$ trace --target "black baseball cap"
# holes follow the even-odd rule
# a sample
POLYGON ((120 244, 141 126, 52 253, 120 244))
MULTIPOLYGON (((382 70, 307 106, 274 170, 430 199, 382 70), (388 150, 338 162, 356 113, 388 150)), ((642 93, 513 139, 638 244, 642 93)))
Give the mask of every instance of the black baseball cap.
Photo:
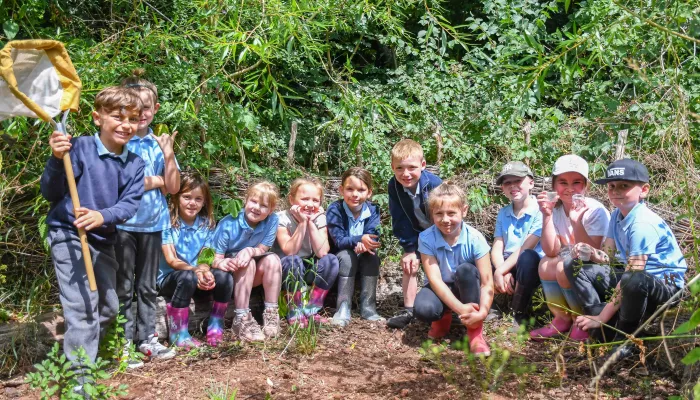
POLYGON ((518 161, 511 161, 504 165, 501 171, 496 180, 496 184, 500 185, 506 176, 524 177, 527 176, 534 178, 533 174, 529 167, 522 162, 518 161))
POLYGON ((612 181, 631 181, 647 183, 649 182, 649 174, 647 168, 640 162, 630 159, 622 159, 615 161, 608 166, 606 170, 606 177, 595 181, 596 184, 605 184, 612 181))

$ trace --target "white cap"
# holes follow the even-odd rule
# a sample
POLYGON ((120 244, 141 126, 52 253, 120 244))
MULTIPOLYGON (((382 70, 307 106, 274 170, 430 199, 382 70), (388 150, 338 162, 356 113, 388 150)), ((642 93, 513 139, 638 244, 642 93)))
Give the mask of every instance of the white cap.
POLYGON ((588 176, 589 168, 587 163, 584 159, 577 155, 569 154, 570 155, 565 155, 558 158, 554 165, 552 175, 557 176, 567 172, 576 172, 584 176, 588 181, 588 176))

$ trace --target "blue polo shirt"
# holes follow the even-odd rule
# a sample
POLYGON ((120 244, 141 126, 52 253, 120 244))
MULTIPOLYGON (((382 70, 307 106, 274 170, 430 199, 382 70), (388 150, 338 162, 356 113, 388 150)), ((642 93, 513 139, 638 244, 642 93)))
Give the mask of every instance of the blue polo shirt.
MULTIPOLYGON (((192 225, 188 225, 180 218, 179 228, 172 227, 162 231, 162 245, 173 244, 175 248, 178 258, 192 266, 196 266, 198 256, 203 247, 211 247, 211 240, 214 230, 209 228, 207 220, 198 216, 192 225)), ((157 281, 160 285, 166 276, 174 270, 166 262, 165 257, 160 257, 160 263, 157 281)))
POLYGON ((457 243, 451 247, 445 240, 438 228, 434 225, 419 234, 419 240, 418 251, 422 254, 433 256, 437 259, 439 265, 442 278, 445 283, 454 283, 454 274, 458 266, 466 262, 475 264, 477 260, 490 253, 490 247, 487 243, 485 238, 479 231, 463 222, 457 243))
POLYGON ((266 219, 258 223, 255 228, 252 229, 245 218, 245 212, 243 210, 235 217, 229 215, 222 219, 217 226, 212 242, 216 254, 222 254, 226 256, 231 256, 245 248, 250 247, 255 247, 261 244, 270 247, 274 244, 276 237, 278 225, 278 217, 275 213, 271 213, 266 219))
MULTIPOLYGON (((525 209, 519 218, 514 214, 513 205, 512 203, 500 209, 497 217, 494 237, 501 237, 504 243, 504 258, 507 258, 520 247, 522 246, 527 236, 531 234, 541 238, 542 222, 542 214, 537 203, 533 203, 529 208, 525 209)), ((539 241, 534 250, 542 257, 544 254, 539 241)))
POLYGON ((348 217, 349 227, 349 234, 352 236, 362 236, 364 233, 364 227, 365 221, 371 217, 371 212, 365 201, 362 205, 362 208, 360 214, 356 220, 351 209, 347 205, 344 200, 342 203, 345 212, 348 217))
MULTIPOLYGON (((155 188, 144 192, 139 208, 135 216, 130 219, 124 224, 118 225, 118 229, 134 232, 158 232, 170 228, 170 223, 166 196, 161 192, 160 188, 155 188)), ((149 127, 149 133, 142 138, 135 135, 126 145, 128 150, 142 158, 145 164, 144 177, 155 176, 164 176, 164 172, 165 162, 163 153, 153 134, 149 127)))
POLYGON ((664 220, 648 208, 645 203, 639 203, 624 218, 619 209, 614 209, 608 231, 607 237, 612 237, 622 260, 626 261, 630 256, 647 255, 648 259, 645 267, 645 271, 658 278, 674 284, 679 287, 684 287, 684 275, 687 269, 687 264, 676 240, 671 230, 664 220))

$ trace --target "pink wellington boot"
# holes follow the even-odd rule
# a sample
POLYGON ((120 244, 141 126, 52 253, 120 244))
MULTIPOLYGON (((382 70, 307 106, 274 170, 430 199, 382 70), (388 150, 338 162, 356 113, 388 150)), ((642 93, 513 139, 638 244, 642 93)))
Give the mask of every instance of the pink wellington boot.
POLYGON ((546 339, 568 332, 573 324, 569 319, 568 321, 558 317, 555 317, 551 322, 543 327, 534 330, 530 332, 530 336, 531 340, 536 341, 542 341, 546 339))
POLYGON ((469 338, 470 350, 471 353, 477 356, 482 355, 486 357, 490 356, 490 348, 483 336, 483 321, 477 325, 473 327, 467 329, 467 334, 469 338))

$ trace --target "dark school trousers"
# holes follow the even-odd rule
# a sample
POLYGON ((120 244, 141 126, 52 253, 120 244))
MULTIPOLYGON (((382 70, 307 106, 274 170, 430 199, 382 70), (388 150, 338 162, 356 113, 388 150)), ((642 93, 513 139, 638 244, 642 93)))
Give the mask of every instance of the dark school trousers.
POLYGON ((162 253, 161 244, 161 232, 133 232, 117 229, 117 243, 115 248, 119 267, 117 278, 117 292, 121 306, 121 314, 126 318, 125 329, 125 338, 132 341, 136 338, 137 343, 145 340, 155 332, 156 299, 157 295, 156 282, 159 266, 159 261, 162 253), (136 302, 134 302, 134 295, 136 295, 136 302))
POLYGON ((336 254, 339 264, 338 275, 342 277, 353 277, 357 275, 374 277, 379 275, 379 269, 381 261, 379 257, 375 254, 374 255, 367 252, 359 254, 359 255, 350 249, 339 250, 336 254))
POLYGON ((175 308, 182 308, 189 307, 191 299, 195 296, 206 296, 212 293, 214 301, 222 303, 228 303, 232 298, 234 287, 234 279, 231 273, 217 269, 210 269, 215 278, 215 286, 212 290, 206 291, 197 288, 197 278, 196 273, 192 270, 175 270, 165 276, 159 287, 159 294, 164 297, 170 299, 171 306, 175 308))
MULTIPOLYGON (((642 270, 631 270, 625 271, 623 267, 611 267, 607 265, 589 264, 584 264, 578 271, 574 271, 574 289, 582 304, 584 311, 589 315, 599 315, 602 310, 611 298, 616 286, 620 283, 621 300, 620 309, 614 318, 607 323, 626 333, 633 333, 658 307, 667 301, 681 289, 642 270)), ((605 332, 604 339, 612 339, 612 332, 605 332)))
POLYGON ((328 254, 320 258, 312 258, 313 262, 308 262, 300 257, 295 255, 282 257, 281 261, 283 282, 282 283, 284 290, 291 291, 301 283, 312 284, 323 290, 329 290, 334 284, 338 274, 339 263, 337 257, 333 254, 328 254))
MULTIPOLYGON (((458 299, 464 304, 471 303, 480 304, 480 274, 476 266, 470 263, 463 263, 458 266, 455 271, 453 283, 446 283, 458 299)), ((430 323, 437 321, 442 318, 443 314, 448 308, 432 290, 428 284, 418 292, 414 306, 414 314, 416 318, 422 321, 430 323)))
MULTIPOLYGON (((48 240, 59 288, 59 295, 65 321, 65 331, 63 347, 67 359, 76 363, 75 351, 82 347, 85 351, 89 361, 94 362, 96 358, 100 340, 118 313, 119 304, 115 288, 118 264, 115 255, 114 245, 88 240, 98 291, 92 292, 89 287, 80 241, 77 231, 61 229, 51 229, 48 233, 48 240)), ((73 365, 80 378, 84 365, 73 365)))

